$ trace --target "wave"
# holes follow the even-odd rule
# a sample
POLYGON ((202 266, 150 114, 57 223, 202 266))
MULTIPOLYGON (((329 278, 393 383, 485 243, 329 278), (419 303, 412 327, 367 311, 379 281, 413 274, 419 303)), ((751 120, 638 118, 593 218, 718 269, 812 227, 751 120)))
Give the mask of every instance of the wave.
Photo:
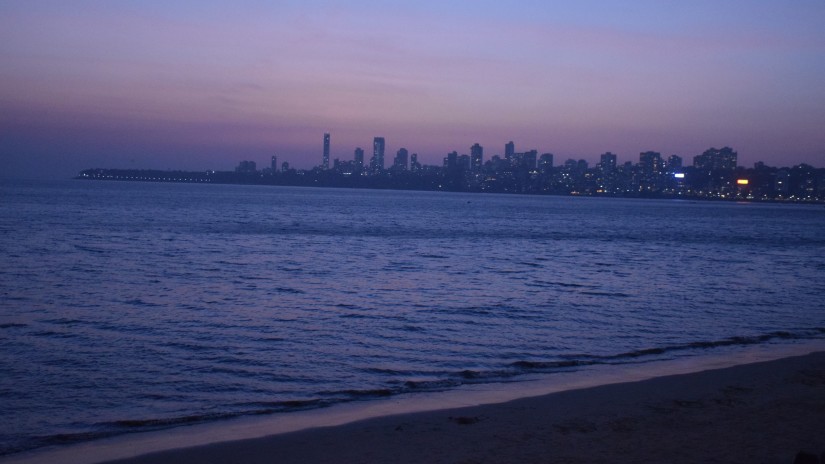
MULTIPOLYGON (((746 246, 758 246, 768 248, 782 248, 799 245, 809 246, 825 244, 825 238, 815 235, 785 235, 780 243, 770 234, 747 235, 739 234, 720 234, 700 228, 696 230, 679 232, 672 231, 653 241, 649 232, 630 227, 614 230, 610 237, 606 237, 601 229, 570 229, 554 230, 551 234, 544 228, 545 224, 527 228, 516 227, 514 222, 505 224, 491 224, 485 229, 473 228, 474 239, 545 241, 556 242, 606 241, 616 243, 646 243, 657 242, 662 244, 679 243, 687 244, 702 243, 714 243, 719 245, 746 246)), ((451 240, 456 239, 455 228, 431 223, 408 223, 374 227, 366 227, 353 223, 330 222, 326 223, 315 221, 311 223, 282 223, 260 222, 239 224, 223 223, 200 224, 193 232, 208 234, 320 237, 362 238, 366 237, 396 239, 414 238, 443 239, 451 240)), ((421 258, 444 259, 451 257, 442 254, 426 253, 416 255, 421 258)), ((106 253, 110 250, 77 246, 81 250, 96 253, 106 253)))
POLYGON ((626 298, 631 296, 627 294, 619 292, 608 292, 588 291, 584 291, 580 293, 584 295, 597 296, 604 296, 611 297, 626 298))
POLYGON ((136 298, 128 300, 121 301, 128 305, 142 307, 150 307, 159 308, 164 305, 145 301, 140 298, 136 298))
POLYGON ((277 287, 272 290, 276 293, 289 294, 302 294, 306 293, 302 290, 288 287, 277 287))
POLYGON ((722 347, 755 345, 780 340, 799 340, 825 338, 825 326, 794 331, 775 331, 759 335, 747 336, 735 336, 719 340, 697 341, 660 347, 652 347, 614 354, 604 355, 581 354, 561 356, 552 360, 519 360, 490 370, 474 370, 468 369, 452 372, 428 373, 429 378, 403 381, 403 377, 414 377, 418 373, 377 368, 366 368, 365 371, 394 377, 381 387, 316 392, 312 398, 228 405, 226 411, 170 417, 125 419, 95 424, 90 431, 30 437, 13 446, 0 446, 0 456, 52 445, 62 445, 109 437, 131 432, 155 430, 247 416, 264 415, 327 407, 336 404, 385 398, 403 394, 444 391, 471 384, 512 381, 516 377, 534 373, 547 374, 567 371, 590 366, 646 362, 645 358, 651 360, 660 359, 667 354, 692 350, 708 350, 722 347))
POLYGON ((0 325, 0 329, 23 328, 28 326, 28 325, 24 323, 3 323, 1 324, 0 325))
POLYGON ((585 355, 563 356, 563 360, 543 361, 536 361, 524 360, 513 362, 511 366, 519 369, 533 371, 545 371, 563 368, 604 364, 616 364, 635 361, 639 358, 661 355, 688 350, 709 349, 732 346, 745 346, 759 344, 777 340, 799 340, 817 338, 825 335, 825 328, 812 328, 795 332, 777 331, 755 336, 736 336, 724 339, 711 341, 699 341, 680 344, 642 349, 611 355, 585 355))

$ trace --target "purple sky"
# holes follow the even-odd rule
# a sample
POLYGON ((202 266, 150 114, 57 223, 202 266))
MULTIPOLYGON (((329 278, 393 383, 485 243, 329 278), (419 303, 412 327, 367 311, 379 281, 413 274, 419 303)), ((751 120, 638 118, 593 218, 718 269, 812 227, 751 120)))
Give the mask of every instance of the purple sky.
POLYGON ((508 2, 268 1, 73 1, 5 0, 0 3, 0 153, 5 168, 0 176, 67 177, 86 167, 230 170, 243 158, 266 164, 272 154, 302 169, 321 163, 323 132, 332 133, 332 157, 348 160, 358 145, 370 153, 373 136, 386 137, 388 158, 403 146, 426 164, 438 164, 448 151, 467 153, 475 141, 485 147, 485 158, 502 153, 505 142, 513 140, 518 151, 554 152, 558 164, 569 157, 594 162, 605 150, 617 153, 620 161, 638 161, 638 152, 652 150, 683 156, 687 162, 707 148, 729 145, 738 151, 741 165, 750 166, 757 161, 784 166, 806 163, 825 168, 825 4, 822 0, 768 1, 508 2))

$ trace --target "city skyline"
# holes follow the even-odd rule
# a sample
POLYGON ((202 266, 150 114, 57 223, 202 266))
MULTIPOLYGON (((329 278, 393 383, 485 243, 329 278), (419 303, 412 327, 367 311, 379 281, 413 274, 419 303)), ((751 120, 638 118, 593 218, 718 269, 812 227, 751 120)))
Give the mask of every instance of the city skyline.
MULTIPOLYGON (((444 157, 421 165, 442 166, 452 157, 467 157, 468 166, 475 170, 494 157, 509 160, 514 157, 527 155, 534 156, 533 167, 540 167, 542 163, 541 157, 549 157, 549 165, 573 161, 602 166, 606 164, 614 168, 621 164, 636 164, 647 165, 649 170, 653 170, 654 157, 664 165, 678 158, 680 166, 684 159, 685 165, 705 164, 702 158, 707 158, 712 151, 730 151, 733 155, 724 166, 713 166, 714 169, 732 170, 738 167, 748 168, 757 165, 765 165, 764 161, 758 160, 748 165, 739 162, 738 152, 727 146, 705 148, 701 153, 680 155, 661 153, 655 150, 640 151, 635 156, 631 155, 621 158, 611 151, 606 151, 598 155, 579 158, 558 156, 551 151, 544 151, 533 148, 516 152, 516 142, 511 140, 503 144, 503 151, 488 150, 485 158, 485 148, 477 142, 472 144, 467 152, 454 150, 446 153, 444 157)), ((335 166, 329 162, 353 162, 362 168, 367 167, 373 171, 387 169, 385 161, 386 141, 384 137, 373 137, 373 153, 368 164, 364 164, 363 151, 362 147, 354 147, 352 155, 333 156, 330 151, 331 132, 324 132, 323 137, 323 148, 320 162, 301 169, 311 169, 315 168, 330 169, 335 166)), ((390 167, 401 165, 406 169, 410 167, 411 154, 417 161, 418 154, 400 145, 390 167)), ((791 167, 810 163, 792 163, 784 165, 776 165, 776 167, 791 167)), ((824 166, 810 165, 816 169, 824 166)))
POLYGON ((330 134, 325 132, 323 163, 308 170, 296 170, 285 161, 279 168, 273 155, 269 167, 258 170, 256 161, 243 160, 231 171, 170 171, 139 169, 111 169, 91 168, 81 171, 76 179, 154 182, 222 183, 351 188, 557 195, 752 201, 821 202, 825 199, 825 169, 802 164, 791 167, 777 167, 758 162, 751 168, 739 166, 737 152, 730 147, 709 148, 689 162, 676 155, 666 157, 655 151, 640 152, 637 164, 629 160, 619 165, 616 154, 609 152, 600 155, 598 163, 592 166, 585 160, 568 159, 556 165, 552 153, 539 154, 536 150, 516 152, 514 141, 505 143, 505 156, 494 155, 484 162, 483 148, 477 143, 472 146, 470 155, 451 152, 442 160, 442 165, 423 165, 403 147, 399 149, 390 166, 384 166, 384 138, 375 136, 373 155, 368 165, 363 162, 363 149, 355 148, 353 160, 335 159, 332 166, 327 166, 330 134))
POLYGON ((825 5, 817 1, 786 2, 770 1, 692 2, 688 5, 641 1, 623 5, 606 2, 523 2, 513 6, 489 2, 348 3, 312 2, 267 4, 258 2, 143 2, 139 3, 24 1, 11 0, 0 4, 0 58, 4 64, 0 79, 0 154, 4 161, 3 177, 67 177, 88 166, 169 169, 230 169, 243 159, 269 160, 272 154, 302 170, 319 164, 318 133, 333 133, 329 158, 351 159, 355 147, 368 148, 375 135, 386 138, 387 165, 403 146, 423 164, 436 164, 450 151, 466 152, 476 142, 490 154, 501 154, 500 142, 512 140, 525 149, 596 163, 600 154, 610 151, 626 161, 649 149, 690 159, 710 146, 736 146, 743 166, 762 161, 770 165, 825 164, 825 33, 821 27, 825 5))

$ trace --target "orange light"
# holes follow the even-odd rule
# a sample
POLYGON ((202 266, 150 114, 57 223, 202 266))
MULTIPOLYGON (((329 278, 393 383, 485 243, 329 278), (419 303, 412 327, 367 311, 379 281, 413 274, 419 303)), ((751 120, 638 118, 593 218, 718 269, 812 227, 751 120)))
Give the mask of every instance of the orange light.
POLYGON ((738 179, 737 182, 738 185, 747 185, 749 184, 749 180, 747 179, 738 179))

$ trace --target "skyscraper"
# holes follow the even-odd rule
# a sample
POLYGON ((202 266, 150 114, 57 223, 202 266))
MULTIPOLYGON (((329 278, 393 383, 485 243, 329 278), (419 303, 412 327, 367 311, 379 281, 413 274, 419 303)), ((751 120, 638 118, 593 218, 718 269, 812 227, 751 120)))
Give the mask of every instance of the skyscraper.
POLYGON ((662 160, 661 153, 650 151, 640 153, 639 164, 640 173, 639 182, 640 190, 647 191, 657 190, 660 186, 660 176, 662 169, 662 160))
POLYGON ((322 166, 324 170, 329 169, 330 145, 330 134, 325 132, 323 141, 324 145, 323 146, 323 155, 322 166))
POLYGON ((375 137, 373 145, 373 156, 371 160, 371 167, 373 171, 379 172, 384 170, 384 163, 385 141, 384 137, 375 137))
POLYGON ((454 151, 447 154, 443 161, 443 167, 447 169, 456 169, 458 166, 458 152, 454 151))
POLYGON ((537 150, 531 150, 523 153, 521 156, 516 158, 520 158, 520 165, 528 169, 528 170, 532 170, 536 168, 538 154, 537 150))
POLYGON ((598 188, 597 192, 601 193, 608 192, 613 192, 615 188, 617 176, 617 156, 609 151, 600 156, 600 161, 598 166, 599 174, 597 178, 598 188))
POLYGON ((408 150, 404 148, 400 148, 397 153, 393 165, 393 169, 398 170, 407 170, 408 160, 408 150))
POLYGON ((515 152, 514 143, 515 142, 511 141, 505 144, 505 159, 512 164, 514 163, 514 158, 515 152))
POLYGON ((274 173, 278 171, 277 160, 277 156, 273 155, 271 158, 271 171, 274 173))
POLYGON ((354 158, 355 168, 357 172, 362 172, 364 168, 364 150, 358 146, 354 151, 354 158))
POLYGON ((477 172, 481 170, 482 165, 483 161, 483 148, 480 144, 476 143, 471 147, 471 169, 473 172, 477 172))
POLYGON ((606 152, 600 156, 600 160, 599 167, 602 173, 608 173, 612 172, 616 169, 617 165, 617 156, 610 152, 606 152))

